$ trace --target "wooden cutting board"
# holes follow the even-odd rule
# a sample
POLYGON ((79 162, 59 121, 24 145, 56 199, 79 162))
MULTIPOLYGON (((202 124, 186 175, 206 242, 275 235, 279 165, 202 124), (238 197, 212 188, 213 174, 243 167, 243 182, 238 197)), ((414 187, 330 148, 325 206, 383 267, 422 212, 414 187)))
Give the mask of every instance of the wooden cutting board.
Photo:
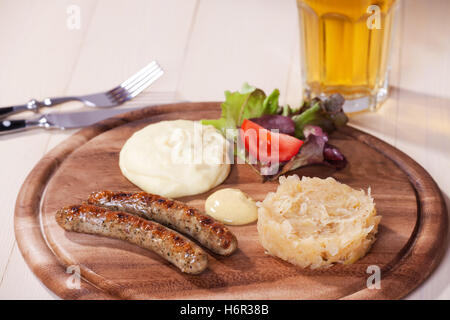
MULTIPOLYGON (((118 163, 119 151, 126 140, 137 130, 149 124, 163 120, 217 118, 220 113, 219 103, 184 103, 152 107, 118 116, 79 131, 45 155, 28 176, 19 193, 15 211, 15 229, 17 241, 24 258, 38 278, 57 295, 66 299, 297 299, 390 299, 403 297, 426 279, 439 262, 446 248, 447 212, 439 189, 428 173, 407 155, 374 137, 347 126, 332 135, 331 142, 339 147, 348 158, 350 164, 343 170, 339 171, 319 165, 302 168, 295 172, 299 175, 324 177, 331 176, 355 188, 371 188, 378 212, 383 217, 375 244, 366 256, 353 265, 339 265, 319 270, 301 269, 279 259, 266 255, 258 240, 256 224, 230 227, 239 240, 239 250, 230 257, 211 256, 209 269, 200 275, 186 275, 153 253, 122 241, 91 235, 66 232, 55 223, 54 212, 62 206, 79 203, 87 198, 90 193, 98 190, 137 191, 138 189, 121 175, 118 163), (370 274, 366 270, 374 264, 381 269, 381 289, 368 289, 366 283, 370 274), (66 272, 70 266, 81 271, 82 279, 80 289, 73 288, 74 276, 66 272)), ((261 183, 261 178, 246 165, 233 165, 230 175, 223 184, 206 193, 179 199, 202 210, 206 197, 216 190, 228 187, 238 187, 256 200, 263 200, 267 193, 276 189, 277 182, 261 183)))

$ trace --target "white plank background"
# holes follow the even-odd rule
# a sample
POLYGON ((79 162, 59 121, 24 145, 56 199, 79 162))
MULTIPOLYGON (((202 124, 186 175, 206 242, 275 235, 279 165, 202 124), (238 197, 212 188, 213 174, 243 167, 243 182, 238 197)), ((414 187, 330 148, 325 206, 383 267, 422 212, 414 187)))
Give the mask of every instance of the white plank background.
MULTIPOLYGON (((221 100, 225 89, 238 89, 243 82, 247 81, 268 91, 276 87, 280 89, 282 101, 295 105, 300 104, 301 92, 297 12, 294 0, 60 0, 0 0, 0 106, 24 103, 31 98, 89 93, 113 87, 153 59, 157 59, 166 72, 151 88, 121 108, 146 105, 153 102, 180 100, 202 101, 221 100), (78 5, 81 10, 81 29, 69 30, 65 24, 68 16, 66 12, 68 5, 78 5)), ((411 156, 427 169, 439 185, 450 209, 450 36, 450 20, 447 16, 450 11, 450 0, 404 0, 395 44, 391 76, 393 88, 390 98, 378 112, 361 114, 350 119, 353 125, 385 140, 411 156)), ((25 177, 42 156, 75 131, 33 131, 0 138, 0 201, 2 205, 0 231, 0 299, 53 299, 57 298, 40 283, 25 264, 14 238, 13 215, 16 196, 25 177)), ((406 298, 410 299, 450 299, 450 257, 448 253, 441 264, 428 280, 406 298)), ((84 108, 75 102, 63 107, 80 110, 84 108)))

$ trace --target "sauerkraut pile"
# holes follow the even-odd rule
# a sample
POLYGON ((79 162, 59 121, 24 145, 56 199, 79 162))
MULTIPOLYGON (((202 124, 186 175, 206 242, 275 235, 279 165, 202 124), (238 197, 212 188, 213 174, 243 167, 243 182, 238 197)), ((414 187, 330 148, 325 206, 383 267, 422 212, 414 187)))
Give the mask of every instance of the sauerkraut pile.
POLYGON ((258 222, 257 226, 260 240, 267 253, 299 266, 315 268, 329 266, 334 263, 350 264, 364 256, 374 242, 381 216, 377 216, 374 202, 369 189, 367 194, 362 190, 356 190, 330 177, 326 179, 302 177, 301 181, 297 174, 287 177, 281 176, 279 180, 280 184, 275 193, 269 193, 263 202, 258 202, 258 222))

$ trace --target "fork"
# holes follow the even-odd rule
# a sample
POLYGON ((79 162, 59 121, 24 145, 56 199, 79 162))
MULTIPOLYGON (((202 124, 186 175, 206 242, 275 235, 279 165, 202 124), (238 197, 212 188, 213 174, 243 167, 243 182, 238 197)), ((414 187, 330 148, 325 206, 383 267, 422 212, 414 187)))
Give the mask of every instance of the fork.
POLYGON ((163 75, 163 71, 156 61, 152 61, 152 62, 125 81, 118 86, 108 91, 99 93, 81 96, 60 97, 52 98, 45 98, 42 102, 35 99, 30 100, 27 104, 0 108, 0 118, 6 117, 12 114, 24 111, 33 111, 37 113, 41 107, 49 107, 70 101, 82 101, 86 106, 91 107, 108 108, 118 106, 135 97, 160 77, 163 75))

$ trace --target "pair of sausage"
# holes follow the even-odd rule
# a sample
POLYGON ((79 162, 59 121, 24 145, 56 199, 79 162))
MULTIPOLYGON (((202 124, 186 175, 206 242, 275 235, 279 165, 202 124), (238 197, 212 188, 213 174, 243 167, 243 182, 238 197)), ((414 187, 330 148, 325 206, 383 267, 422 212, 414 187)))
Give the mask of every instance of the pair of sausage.
POLYGON ((206 269, 208 262, 207 254, 196 244, 179 233, 166 227, 169 227, 194 238, 200 243, 215 253, 222 255, 229 255, 237 249, 237 239, 224 225, 205 215, 181 202, 144 192, 132 193, 103 191, 91 194, 85 204, 66 207, 57 211, 56 220, 60 226, 69 231, 96 234, 124 240, 155 252, 176 266, 184 273, 197 274, 206 269))

